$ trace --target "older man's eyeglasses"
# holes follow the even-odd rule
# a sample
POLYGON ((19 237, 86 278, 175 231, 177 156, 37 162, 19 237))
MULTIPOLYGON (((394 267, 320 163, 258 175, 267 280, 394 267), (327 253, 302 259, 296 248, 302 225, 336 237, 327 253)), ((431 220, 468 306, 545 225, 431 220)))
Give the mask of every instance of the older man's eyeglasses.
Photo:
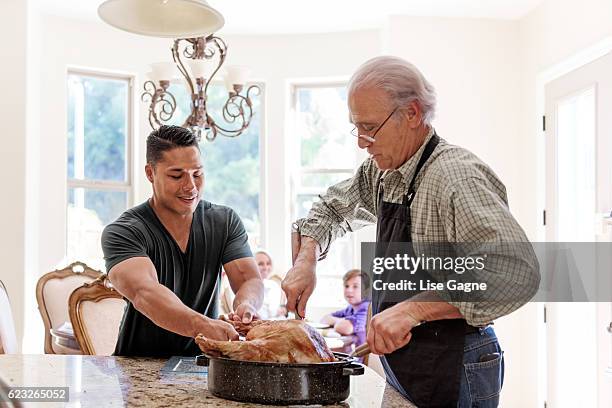
POLYGON ((362 138, 370 142, 374 142, 375 138, 378 133, 392 116, 398 109, 398 107, 396 107, 387 117, 383 122, 379 125, 371 136, 366 134, 360 133, 356 125, 351 131, 351 135, 358 138, 362 138))

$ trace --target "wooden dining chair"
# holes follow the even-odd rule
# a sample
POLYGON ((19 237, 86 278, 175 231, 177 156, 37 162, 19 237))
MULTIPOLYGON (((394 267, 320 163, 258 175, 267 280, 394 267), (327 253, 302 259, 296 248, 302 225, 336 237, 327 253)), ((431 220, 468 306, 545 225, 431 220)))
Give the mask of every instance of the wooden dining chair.
POLYGON ((44 275, 38 280, 36 291, 36 295, 38 306, 45 328, 45 332, 44 349, 46 354, 81 354, 81 350, 65 347, 52 340, 51 329, 57 329, 65 323, 69 322, 68 303, 68 298, 74 289, 94 280, 104 274, 97 270, 91 268, 84 263, 77 261, 60 270, 55 270, 44 275))
POLYGON ((113 354, 115 347, 124 310, 127 304, 122 295, 113 288, 105 274, 94 281, 86 284, 74 290, 69 298, 69 314, 75 336, 84 355, 101 355, 108 356, 113 354))

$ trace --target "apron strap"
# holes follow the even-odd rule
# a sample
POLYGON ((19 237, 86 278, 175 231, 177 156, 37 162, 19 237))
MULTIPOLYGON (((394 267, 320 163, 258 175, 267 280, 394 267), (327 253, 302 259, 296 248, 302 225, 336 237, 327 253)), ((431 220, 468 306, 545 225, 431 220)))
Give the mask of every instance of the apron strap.
POLYGON ((433 152, 439 143, 440 139, 435 130, 433 135, 427 144, 417 164, 414 175, 410 183, 407 194, 404 199, 405 203, 410 205, 414 197, 415 193, 414 185, 418 175, 421 169, 430 157, 433 152))

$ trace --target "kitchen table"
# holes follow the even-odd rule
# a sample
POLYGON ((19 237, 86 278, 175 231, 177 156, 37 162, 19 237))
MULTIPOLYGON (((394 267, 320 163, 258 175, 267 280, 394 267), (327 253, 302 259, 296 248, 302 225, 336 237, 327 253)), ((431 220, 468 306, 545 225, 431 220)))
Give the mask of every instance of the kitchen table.
MULTIPOLYGON (((208 392, 206 382, 206 374, 165 371, 167 359, 67 355, 0 355, 0 378, 10 386, 68 387, 69 395, 69 403, 42 402, 36 405, 43 407, 69 406, 84 407, 128 406, 133 407, 188 407, 192 406, 237 407, 262 406, 234 402, 218 398, 208 392)), ((366 368, 365 375, 352 377, 350 398, 335 407, 414 407, 370 368, 366 368)))

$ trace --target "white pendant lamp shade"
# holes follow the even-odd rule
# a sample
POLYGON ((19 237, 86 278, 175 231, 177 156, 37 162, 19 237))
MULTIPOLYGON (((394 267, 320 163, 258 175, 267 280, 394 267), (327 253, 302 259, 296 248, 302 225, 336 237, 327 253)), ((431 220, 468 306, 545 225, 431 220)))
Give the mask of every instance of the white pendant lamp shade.
POLYGON ((107 0, 98 7, 98 14, 102 20, 111 25, 122 30, 138 34, 157 37, 180 38, 206 37, 222 28, 224 24, 224 17, 204 0, 107 0))

